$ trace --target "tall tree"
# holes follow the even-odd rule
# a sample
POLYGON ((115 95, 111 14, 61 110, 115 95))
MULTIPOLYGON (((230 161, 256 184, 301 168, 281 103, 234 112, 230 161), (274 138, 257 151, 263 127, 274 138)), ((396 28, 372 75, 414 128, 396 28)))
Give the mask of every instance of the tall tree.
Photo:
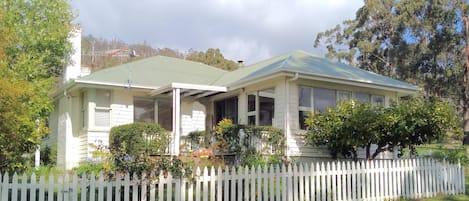
POLYGON ((317 47, 324 44, 327 49, 327 57, 334 58, 352 65, 413 83, 423 88, 426 96, 435 96, 451 98, 458 108, 464 115, 464 130, 467 136, 469 132, 469 78, 466 70, 465 49, 467 42, 465 34, 463 19, 467 13, 467 2, 458 0, 364 0, 365 4, 357 11, 355 19, 346 21, 332 29, 319 33, 313 46, 317 47))
POLYGON ((24 155, 33 152, 43 136, 47 133, 46 120, 52 108, 52 104, 48 94, 52 87, 57 76, 61 75, 63 68, 68 63, 68 56, 71 51, 71 44, 67 41, 73 28, 71 23, 73 16, 66 0, 2 0, 0 4, 0 35, 0 55, 1 59, 0 68, 0 170, 16 170, 24 168, 27 160, 24 155))
POLYGON ((190 51, 186 58, 188 60, 200 62, 205 64, 221 68, 222 69, 231 71, 236 69, 240 66, 237 63, 231 60, 226 59, 222 54, 219 49, 209 48, 206 52, 192 51, 190 51))

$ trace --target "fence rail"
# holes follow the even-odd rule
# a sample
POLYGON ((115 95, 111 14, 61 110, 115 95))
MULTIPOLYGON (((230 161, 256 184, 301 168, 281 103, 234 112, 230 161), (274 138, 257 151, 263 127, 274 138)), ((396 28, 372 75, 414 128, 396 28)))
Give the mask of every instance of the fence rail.
POLYGON ((52 175, 48 177, 32 175, 31 176, 14 174, 11 176, 7 173, 0 175, 0 201, 96 201, 152 201, 156 200, 175 201, 216 201, 236 201, 273 200, 277 201, 350 200, 389 200, 403 198, 412 198, 431 197, 437 194, 460 194, 465 192, 464 177, 464 168, 459 164, 451 164, 438 162, 430 159, 407 159, 390 161, 330 162, 313 163, 309 165, 298 164, 283 166, 253 167, 234 167, 223 169, 207 168, 197 169, 192 178, 175 178, 171 174, 147 175, 116 174, 112 179, 102 175, 61 175, 52 175))

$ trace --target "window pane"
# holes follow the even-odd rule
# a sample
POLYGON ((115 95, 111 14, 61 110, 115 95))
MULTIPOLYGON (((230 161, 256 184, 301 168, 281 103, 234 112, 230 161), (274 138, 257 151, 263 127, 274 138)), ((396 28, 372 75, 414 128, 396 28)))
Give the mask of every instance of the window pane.
POLYGON ((255 125, 256 124, 255 120, 255 116, 248 116, 248 125, 255 125))
POLYGON ((148 122, 150 123, 155 122, 155 113, 154 100, 148 99, 135 98, 134 101, 134 122, 148 122))
POLYGON ((259 98, 260 104, 259 121, 259 125, 264 126, 271 126, 273 122, 272 123, 274 116, 274 111, 275 103, 274 105, 275 98, 261 97, 259 98))
POLYGON ((372 98, 372 104, 377 105, 384 106, 384 96, 373 95, 372 98))
POLYGON ((110 104, 111 92, 107 90, 98 90, 100 89, 96 90, 96 98, 95 102, 96 106, 95 111, 95 126, 109 127, 110 125, 110 104))
POLYGON ((238 101, 237 97, 231 97, 233 98, 229 98, 215 102, 215 110, 216 122, 218 122, 225 118, 230 119, 231 119, 234 124, 237 124, 238 116, 238 101))
POLYGON ((110 107, 110 100, 111 94, 110 96, 110 91, 106 90, 96 90, 96 107, 110 107))
POLYGON ((365 102, 369 103, 370 101, 370 94, 366 93, 361 93, 359 92, 354 94, 354 98, 360 103, 365 102))
POLYGON ((311 88, 305 87, 299 87, 299 106, 306 107, 311 107, 311 88))
POLYGON ((332 108, 336 106, 336 102, 337 100, 336 96, 336 92, 335 90, 320 88, 314 88, 313 92, 314 104, 314 111, 325 112, 327 111, 327 108, 332 108))
POLYGON ((256 96, 251 94, 252 95, 248 95, 248 112, 255 111, 256 109, 256 96))
POLYGON ((87 100, 85 98, 85 92, 81 92, 80 95, 80 100, 81 106, 80 110, 81 116, 81 124, 82 128, 85 128, 87 125, 87 119, 86 114, 87 116, 86 112, 88 104, 87 106, 87 100))
POLYGON ((339 91, 338 94, 338 101, 343 102, 341 101, 346 101, 351 99, 351 92, 345 91, 339 91))
POLYGON ((299 123, 300 129, 305 130, 306 130, 307 127, 305 123, 305 119, 308 118, 309 112, 305 111, 299 111, 299 123))
POLYGON ((158 124, 168 131, 172 131, 172 119, 173 121, 172 112, 172 102, 170 101, 162 100, 158 100, 158 124))

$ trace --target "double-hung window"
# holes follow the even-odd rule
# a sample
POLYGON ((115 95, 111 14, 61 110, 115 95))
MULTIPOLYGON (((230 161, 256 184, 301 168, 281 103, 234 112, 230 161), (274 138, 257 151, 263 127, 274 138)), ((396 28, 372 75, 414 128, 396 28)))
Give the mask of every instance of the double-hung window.
POLYGON ((104 90, 98 89, 96 90, 95 115, 94 119, 95 121, 95 126, 100 127, 110 127, 110 114, 111 110, 110 106, 111 100, 111 92, 108 90, 104 90))
POLYGON ((248 95, 248 109, 247 113, 248 121, 248 125, 272 126, 274 124, 275 102, 275 88, 269 88, 263 90, 257 91, 254 93, 248 95))
POLYGON ((385 97, 382 95, 373 95, 368 93, 362 92, 356 92, 336 90, 324 88, 317 88, 304 86, 300 86, 298 94, 299 100, 299 121, 300 129, 306 129, 305 120, 308 116, 310 112, 318 112, 322 113, 326 112, 328 108, 332 108, 336 106, 336 103, 353 99, 360 103, 370 103, 370 102, 374 105, 378 105, 385 106, 385 97))
POLYGON ((336 106, 337 99, 337 94, 336 90, 329 89, 323 88, 314 88, 310 87, 300 86, 299 89, 299 124, 301 129, 306 129, 305 120, 308 116, 310 112, 326 112, 328 108, 332 108, 336 106))
POLYGON ((134 122, 145 122, 154 123, 155 121, 155 101, 152 99, 148 99, 135 97, 134 100, 134 122))
POLYGON ((256 99, 257 95, 255 94, 249 94, 248 97, 248 114, 247 112, 248 118, 248 125, 256 125, 256 114, 257 114, 256 110, 257 106, 256 99))
POLYGON ((167 131, 172 131, 172 104, 170 100, 162 99, 155 99, 139 97, 134 97, 134 122, 142 122, 157 123, 167 131))
POLYGON ((238 97, 232 97, 221 100, 215 102, 215 110, 216 122, 218 122, 225 118, 230 119, 231 119, 234 124, 237 124, 238 120, 238 97))

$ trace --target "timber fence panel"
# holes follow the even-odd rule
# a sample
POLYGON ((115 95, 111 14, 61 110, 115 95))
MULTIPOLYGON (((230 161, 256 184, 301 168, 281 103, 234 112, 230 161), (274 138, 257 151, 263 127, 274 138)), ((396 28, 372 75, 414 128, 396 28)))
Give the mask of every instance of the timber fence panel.
POLYGON ((90 175, 82 174, 79 178, 77 174, 51 175, 47 178, 43 175, 12 174, 6 173, 0 174, 0 200, 5 201, 118 201, 153 201, 157 200, 168 201, 210 201, 215 200, 222 201, 291 201, 338 200, 342 201, 381 200, 388 200, 404 198, 418 198, 434 196, 438 194, 459 194, 465 192, 464 179, 464 167, 459 164, 451 164, 430 159, 405 159, 389 161, 344 161, 314 162, 309 165, 303 164, 297 164, 244 167, 208 168, 197 168, 194 175, 189 178, 182 178, 161 171, 156 177, 152 172, 149 176, 124 173, 106 177, 101 173, 97 175, 90 175))

